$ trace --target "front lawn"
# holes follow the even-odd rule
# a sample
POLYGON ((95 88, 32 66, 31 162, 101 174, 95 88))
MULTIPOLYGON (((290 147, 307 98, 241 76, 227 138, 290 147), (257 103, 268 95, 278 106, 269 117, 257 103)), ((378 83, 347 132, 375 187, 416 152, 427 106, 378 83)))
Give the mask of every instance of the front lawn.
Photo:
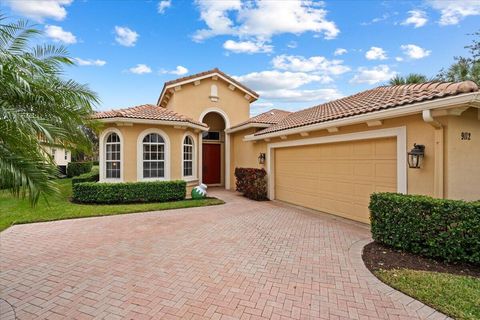
POLYGON ((381 280, 390 286, 397 289, 414 298, 456 319, 480 319, 480 279, 474 277, 435 272, 403 269, 397 270, 378 270, 374 272, 381 280))
POLYGON ((59 197, 48 197, 48 204, 45 199, 41 199, 36 207, 32 208, 26 199, 14 199, 11 194, 5 191, 0 191, 0 232, 12 225, 17 224, 57 220, 86 217, 120 214, 138 212, 153 211, 214 205, 223 204, 222 200, 214 198, 210 198, 198 200, 187 200, 172 202, 111 205, 90 205, 76 204, 69 201, 72 194, 71 179, 63 179, 58 181, 61 193, 59 197))

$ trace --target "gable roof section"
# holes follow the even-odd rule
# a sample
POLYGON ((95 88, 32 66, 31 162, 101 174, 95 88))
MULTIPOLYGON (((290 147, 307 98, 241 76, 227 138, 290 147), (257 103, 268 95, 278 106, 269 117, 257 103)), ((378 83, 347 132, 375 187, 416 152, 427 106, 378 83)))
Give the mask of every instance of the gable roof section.
POLYGON ((221 78, 225 81, 233 85, 254 98, 254 100, 258 99, 259 97, 258 93, 247 87, 242 84, 217 68, 215 68, 210 70, 191 75, 165 82, 158 100, 157 105, 161 106, 163 100, 164 100, 167 90, 168 89, 173 88, 177 86, 190 83, 207 78, 214 76, 217 76, 221 78))
POLYGON ((332 101, 290 114, 281 121, 254 134, 254 136, 261 136, 274 133, 279 133, 286 130, 330 121, 394 108, 402 106, 406 106, 421 102, 453 96, 471 92, 477 92, 480 88, 472 81, 457 82, 459 83, 445 82, 431 82, 420 84, 414 84, 391 86, 382 86, 355 94, 347 97, 332 101))
POLYGON ((253 127, 261 128, 265 128, 270 126, 270 125, 278 123, 292 112, 278 109, 272 109, 270 110, 248 119, 248 120, 234 126, 227 130, 228 133, 232 133, 238 131, 253 127))
POLYGON ((154 123, 157 122, 163 122, 164 124, 181 125, 186 125, 194 128, 203 129, 209 128, 206 124, 196 121, 190 118, 167 109, 159 107, 155 105, 146 104, 133 107, 121 109, 99 112, 94 113, 91 118, 106 122, 142 120, 154 123))

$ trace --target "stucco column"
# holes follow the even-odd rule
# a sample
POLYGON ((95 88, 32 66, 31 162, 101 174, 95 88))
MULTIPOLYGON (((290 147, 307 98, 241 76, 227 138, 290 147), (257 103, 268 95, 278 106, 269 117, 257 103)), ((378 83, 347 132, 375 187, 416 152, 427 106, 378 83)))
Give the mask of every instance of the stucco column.
POLYGON ((225 134, 225 181, 225 189, 229 190, 230 188, 230 155, 231 157, 230 150, 230 134, 226 133, 225 134))
POLYGON ((202 150, 203 144, 203 134, 201 131, 198 136, 198 159, 197 164, 198 162, 198 171, 197 169, 198 174, 198 178, 199 184, 203 183, 202 178, 203 180, 203 148, 202 150))

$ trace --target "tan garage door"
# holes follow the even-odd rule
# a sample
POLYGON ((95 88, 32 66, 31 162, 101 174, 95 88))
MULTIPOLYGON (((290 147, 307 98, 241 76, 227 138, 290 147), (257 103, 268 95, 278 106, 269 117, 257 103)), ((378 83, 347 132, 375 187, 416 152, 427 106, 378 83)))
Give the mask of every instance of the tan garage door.
POLYGON ((396 138, 384 138, 380 139, 301 146, 275 149, 275 198, 287 202, 363 222, 369 223, 369 197, 372 192, 385 191, 396 192, 396 138))

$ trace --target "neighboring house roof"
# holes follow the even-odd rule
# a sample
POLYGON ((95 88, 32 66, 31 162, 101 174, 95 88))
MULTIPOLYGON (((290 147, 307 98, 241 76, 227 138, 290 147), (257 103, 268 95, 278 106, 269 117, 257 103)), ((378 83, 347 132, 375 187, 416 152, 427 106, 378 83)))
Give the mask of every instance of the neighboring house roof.
POLYGON ((216 68, 206 71, 180 78, 165 82, 158 100, 156 104, 161 105, 162 101, 165 97, 165 94, 168 88, 172 88, 183 84, 195 82, 195 81, 210 77, 215 75, 245 92, 254 98, 255 100, 259 98, 258 93, 242 84, 228 75, 217 68, 216 68))
POLYGON ((417 103, 471 92, 475 92, 479 90, 478 86, 472 81, 457 82, 459 83, 445 82, 431 82, 420 84, 414 84, 391 86, 382 86, 355 94, 347 97, 332 101, 290 114, 281 121, 262 130, 256 133, 255 136, 260 136, 272 133, 281 133, 281 131, 334 120, 360 115, 417 103))
POLYGON ((278 123, 292 112, 278 109, 272 109, 270 110, 248 119, 248 120, 234 126, 227 130, 230 133, 246 129, 247 128, 256 127, 265 128, 270 126, 270 125, 278 123))
POLYGON ((194 120, 190 118, 167 109, 159 107, 155 105, 146 104, 133 107, 107 111, 97 112, 92 115, 92 118, 103 121, 110 119, 114 121, 129 120, 139 120, 160 121, 173 124, 188 124, 191 126, 205 129, 209 127, 205 124, 194 120))

